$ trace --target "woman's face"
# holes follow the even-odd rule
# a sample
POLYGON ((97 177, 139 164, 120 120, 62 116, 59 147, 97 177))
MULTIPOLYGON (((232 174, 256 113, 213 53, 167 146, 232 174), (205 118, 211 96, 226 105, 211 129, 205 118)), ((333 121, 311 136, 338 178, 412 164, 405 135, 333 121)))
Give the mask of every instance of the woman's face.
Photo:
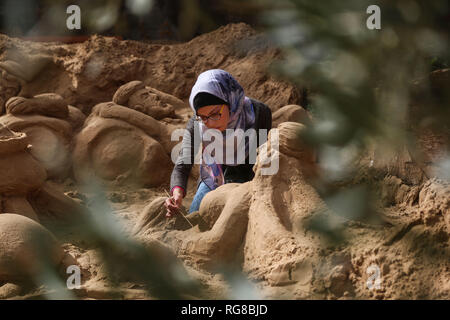
POLYGON ((210 118, 206 120, 202 120, 206 127, 223 131, 227 128, 227 126, 229 119, 229 107, 226 105, 212 105, 210 106, 206 106, 202 107, 197 110, 197 116, 204 118, 209 117, 218 117, 220 113, 220 117, 217 121, 210 118), (219 111, 222 109, 222 112, 219 111), (222 107, 223 106, 223 110, 222 107))

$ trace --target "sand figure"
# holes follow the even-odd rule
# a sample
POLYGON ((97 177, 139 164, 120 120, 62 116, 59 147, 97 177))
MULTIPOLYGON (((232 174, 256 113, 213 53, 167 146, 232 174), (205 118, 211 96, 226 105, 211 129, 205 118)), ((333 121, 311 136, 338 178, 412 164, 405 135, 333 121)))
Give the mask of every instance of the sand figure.
POLYGON ((43 70, 46 65, 51 62, 51 57, 44 55, 27 55, 15 50, 7 52, 7 59, 0 62, 0 115, 4 114, 4 108, 6 103, 11 97, 18 96, 29 96, 27 91, 26 84, 31 81, 43 70))
POLYGON ((146 87, 142 81, 133 81, 121 86, 114 95, 112 101, 119 105, 126 106, 130 108, 143 113, 157 120, 168 118, 167 120, 177 118, 175 110, 187 109, 187 105, 179 99, 173 96, 147 86, 146 87))
MULTIPOLYGON (((280 285, 298 282, 302 287, 310 285, 313 274, 313 264, 317 257, 317 250, 320 246, 317 238, 313 239, 312 234, 307 232, 307 223, 314 213, 325 207, 317 192, 310 184, 310 179, 315 176, 316 166, 314 152, 305 144, 301 140, 300 135, 305 129, 304 125, 292 122, 284 122, 279 125, 279 153, 270 144, 268 153, 263 152, 258 157, 258 162, 255 167, 255 178, 252 182, 253 196, 249 211, 249 220, 244 250, 245 258, 243 265, 244 271, 256 278, 263 278, 273 285, 280 285), (276 157, 278 153, 279 160, 279 172, 273 175, 261 175, 265 157, 276 157)), ((268 143, 271 143, 271 132, 268 143)))
POLYGON ((29 143, 30 139, 26 133, 13 131, 6 127, 0 124, 0 212, 6 212, 19 214, 39 222, 43 218, 49 219, 70 217, 84 212, 84 208, 78 203, 70 198, 46 181, 47 177, 46 169, 41 162, 35 159, 33 152, 33 146, 29 143))
MULTIPOLYGON (((81 132, 76 136, 73 157, 75 179, 80 182, 90 182, 94 180, 106 183, 116 182, 120 183, 142 185, 150 187, 159 185, 168 179, 172 165, 170 156, 173 148, 179 141, 171 141, 171 132, 177 127, 170 124, 165 124, 142 112, 111 102, 96 104, 87 120, 81 132)), ((123 102, 121 94, 115 94, 115 100, 123 102)), ((130 87, 125 86, 120 92, 124 93, 125 89, 130 87)))
POLYGON ((70 152, 73 133, 81 126, 84 121, 85 117, 80 110, 72 106, 68 106, 64 99, 59 95, 51 93, 37 95, 31 98, 17 97, 10 98, 6 104, 6 115, 0 117, 0 123, 7 126, 14 131, 27 133, 28 138, 28 142, 34 147, 30 149, 31 154, 43 164, 50 178, 64 178, 69 175, 71 166, 70 152))
MULTIPOLYGON (((255 177, 251 182, 225 184, 207 194, 200 205, 198 226, 185 231, 175 230, 171 231, 163 230, 157 225, 148 222, 152 219, 159 219, 157 215, 149 216, 150 210, 143 212, 134 232, 145 241, 158 239, 171 245, 179 257, 207 270, 214 271, 217 266, 237 262, 251 278, 268 281, 271 285, 294 284, 308 292, 315 271, 314 267, 320 245, 319 238, 305 231, 305 226, 314 213, 325 206, 317 193, 308 181, 315 170, 314 153, 299 139, 299 133, 306 128, 301 123, 286 122, 279 125, 279 151, 271 141, 272 131, 269 135, 269 140, 260 148, 257 163, 254 167, 255 177), (263 168, 267 166, 268 160, 279 156, 279 171, 271 176, 261 174, 263 168)), ((159 202, 159 217, 165 216, 162 206, 159 202)), ((343 275, 339 277, 348 275, 348 270, 343 267, 343 275)), ((337 265, 344 265, 339 258, 333 268, 337 265)), ((348 279, 344 278, 345 285, 348 279)))
POLYGON ((0 212, 6 212, 19 213, 32 219, 38 221, 37 215, 26 198, 29 194, 42 186, 47 177, 45 169, 28 151, 28 136, 24 133, 16 133, 1 125, 0 126, 0 189, 1 205, 0 212))
POLYGON ((309 112, 302 107, 298 105, 287 105, 282 107, 276 111, 272 115, 272 127, 275 128, 282 122, 298 122, 308 126, 311 124, 312 118, 309 112))

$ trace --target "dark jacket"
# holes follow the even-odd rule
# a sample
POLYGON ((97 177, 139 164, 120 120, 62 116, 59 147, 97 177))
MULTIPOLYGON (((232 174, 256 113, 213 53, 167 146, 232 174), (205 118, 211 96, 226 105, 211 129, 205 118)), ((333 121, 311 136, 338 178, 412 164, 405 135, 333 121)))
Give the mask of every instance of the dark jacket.
MULTIPOLYGON (((190 161, 186 161, 180 156, 178 157, 171 175, 170 190, 177 186, 182 187, 186 194, 187 187, 187 183, 190 172, 194 163, 194 158, 200 148, 201 139, 197 139, 197 145, 194 145, 194 133, 199 132, 198 123, 194 121, 195 117, 193 115, 186 125, 186 132, 183 137, 180 153, 185 149, 190 150, 190 161)), ((248 156, 244 164, 242 164, 235 166, 230 166, 222 165, 222 169, 224 174, 225 183, 237 182, 240 183, 246 182, 252 180, 254 176, 253 167, 254 164, 248 163, 248 156)), ((255 99, 251 99, 255 112, 256 130, 261 129, 265 129, 270 130, 272 126, 272 116, 270 108, 263 103, 255 99)), ((257 144, 258 146, 262 145, 265 141, 260 141, 258 133, 257 136, 257 144)), ((201 181, 199 177, 199 182, 201 181)))

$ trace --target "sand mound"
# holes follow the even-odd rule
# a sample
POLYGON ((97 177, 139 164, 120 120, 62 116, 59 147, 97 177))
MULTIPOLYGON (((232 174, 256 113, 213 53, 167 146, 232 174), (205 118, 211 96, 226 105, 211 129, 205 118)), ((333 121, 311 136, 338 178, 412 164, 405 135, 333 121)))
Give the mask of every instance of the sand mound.
POLYGON ((420 213, 425 224, 429 226, 437 226, 443 234, 447 233, 447 239, 450 234, 450 185, 448 182, 440 181, 436 179, 433 179, 426 182, 419 194, 418 202, 420 209, 420 213), (444 230, 446 225, 446 231, 444 230))
POLYGON ((167 198, 165 197, 158 197, 145 207, 138 220, 134 228, 133 233, 138 234, 143 230, 150 228, 173 230, 186 230, 190 228, 189 222, 180 215, 182 214, 186 217, 186 211, 183 207, 180 214, 176 215, 175 219, 167 219, 165 216, 167 211, 164 205, 164 203, 167 198))
MULTIPOLYGON (((7 38, 0 42, 0 52, 14 52, 15 54, 4 54, 0 56, 0 68, 5 64, 3 70, 22 79, 21 92, 20 96, 31 96, 45 92, 54 92, 64 97, 67 102, 88 114, 93 106, 104 101, 110 101, 115 91, 122 85, 130 81, 140 80, 146 85, 179 98, 186 102, 198 74, 210 68, 222 68, 232 73, 246 90, 247 95, 265 102, 274 110, 288 104, 303 102, 298 90, 290 84, 275 79, 264 70, 268 64, 279 56, 279 52, 261 35, 257 33, 248 25, 242 23, 228 25, 210 33, 198 37, 186 43, 169 45, 147 44, 134 41, 120 41, 113 38, 94 36, 84 43, 76 44, 48 44, 32 43, 7 38), (22 57, 26 57, 26 61, 34 61, 33 65, 30 75, 19 67, 22 63, 22 57), (7 46, 12 49, 3 50, 7 46)), ((15 89, 13 94, 1 93, 4 101, 17 94, 15 89)))
POLYGON ((36 275, 40 273, 46 265, 44 264, 57 265, 62 260, 63 253, 61 248, 52 234, 41 225, 34 221, 21 215, 2 213, 0 216, 0 281, 6 281, 36 275))
POLYGON ((30 55, 19 51, 14 50, 6 51, 5 61, 0 62, 0 68, 6 71, 10 74, 16 77, 28 82, 33 80, 52 60, 49 55, 38 54, 30 55))

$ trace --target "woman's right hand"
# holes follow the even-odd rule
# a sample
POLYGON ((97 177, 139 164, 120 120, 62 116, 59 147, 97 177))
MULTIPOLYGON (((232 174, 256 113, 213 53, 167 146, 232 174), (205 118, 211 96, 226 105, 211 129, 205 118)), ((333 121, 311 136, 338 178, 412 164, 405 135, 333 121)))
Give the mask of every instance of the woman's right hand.
POLYGON ((166 217, 171 218, 176 214, 179 213, 179 209, 181 208, 183 197, 183 191, 179 188, 174 188, 173 191, 172 196, 166 199, 165 204, 164 204, 167 210, 166 217))

